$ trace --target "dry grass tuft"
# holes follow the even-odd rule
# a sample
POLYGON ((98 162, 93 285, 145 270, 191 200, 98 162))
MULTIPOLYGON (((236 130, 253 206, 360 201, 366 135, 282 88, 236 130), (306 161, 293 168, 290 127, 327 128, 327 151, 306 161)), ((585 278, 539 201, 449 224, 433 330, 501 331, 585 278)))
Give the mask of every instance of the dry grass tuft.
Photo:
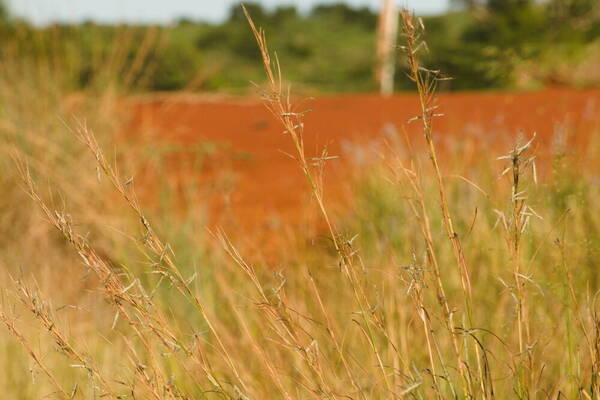
POLYGON ((115 399, 469 399, 594 399, 600 392, 597 256, 600 244, 597 176, 572 171, 563 154, 556 155, 553 182, 538 181, 533 140, 516 144, 505 156, 497 157, 496 150, 483 149, 478 170, 449 171, 438 149, 434 121, 441 116, 434 94, 443 74, 423 66, 420 55, 426 48, 422 22, 406 9, 402 14, 408 77, 416 84, 421 112, 407 123, 421 123, 421 137, 391 138, 379 158, 357 173, 354 216, 333 214, 325 196, 324 171, 332 157, 326 150, 311 156, 304 144, 306 110, 295 107, 277 58, 271 56, 264 33, 245 12, 265 64, 264 102, 289 138, 293 161, 302 172, 324 228, 328 246, 289 245, 289 264, 279 268, 251 262, 230 231, 191 229, 177 235, 169 234, 182 218, 149 212, 134 192, 136 180, 118 169, 133 170, 135 149, 123 148, 110 157, 99 143, 115 130, 95 121, 63 124, 61 140, 72 146, 66 151, 33 128, 19 146, 17 125, 9 126, 23 116, 13 109, 12 119, 1 118, 2 145, 14 153, 16 173, 3 180, 12 189, 9 206, 14 217, 1 223, 2 232, 19 229, 19 238, 0 248, 1 261, 12 278, 1 288, 0 321, 6 328, 0 348, 0 369, 7 371, 0 384, 6 398, 115 399), (28 204, 21 192, 36 204, 36 212, 15 213, 16 204, 28 204), (95 135, 89 127, 97 123, 101 130, 95 135))

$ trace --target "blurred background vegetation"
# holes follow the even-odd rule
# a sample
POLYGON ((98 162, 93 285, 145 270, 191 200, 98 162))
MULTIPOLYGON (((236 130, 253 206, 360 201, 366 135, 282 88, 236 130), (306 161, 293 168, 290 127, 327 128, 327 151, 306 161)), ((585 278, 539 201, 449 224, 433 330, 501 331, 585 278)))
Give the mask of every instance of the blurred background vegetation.
MULTIPOLYGON (((429 63, 455 79, 446 83, 442 90, 532 88, 561 85, 591 86, 600 84, 600 2, 592 0, 454 0, 448 13, 441 15, 424 17, 430 54, 429 63)), ((128 53, 117 58, 127 61, 122 65, 137 65, 133 70, 121 71, 120 78, 141 90, 159 91, 188 90, 239 92, 247 88, 249 81, 261 81, 262 77, 256 47, 251 38, 245 18, 237 6, 232 7, 227 20, 219 24, 183 19, 170 26, 130 26, 100 25, 90 22, 74 25, 33 26, 26 21, 12 18, 6 7, 0 6, 0 46, 13 49, 11 54, 4 53, 4 57, 60 59, 71 72, 71 89, 82 89, 100 81, 94 76, 107 70, 98 66, 99 54, 117 40, 130 44, 120 49, 128 53)), ((321 92, 361 92, 374 90, 376 13, 368 8, 356 8, 343 4, 314 6, 308 13, 302 13, 292 6, 281 6, 271 10, 250 2, 246 7, 271 38, 271 47, 276 50, 289 80, 302 83, 307 90, 321 92)), ((410 90, 411 84, 405 79, 398 79, 397 90, 410 90)))

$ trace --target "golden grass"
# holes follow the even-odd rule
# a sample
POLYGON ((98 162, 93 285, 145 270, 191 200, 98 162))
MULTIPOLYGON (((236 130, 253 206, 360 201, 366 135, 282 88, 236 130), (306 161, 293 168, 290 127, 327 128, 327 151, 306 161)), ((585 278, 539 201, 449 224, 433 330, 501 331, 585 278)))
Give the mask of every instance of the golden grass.
MULTIPOLYGON (((6 239, 0 258, 7 284, 3 284, 0 320, 5 327, 0 348, 0 387, 5 398, 114 399, 340 399, 445 398, 520 399, 596 398, 599 394, 599 320, 597 316, 597 260, 600 244, 597 176, 572 170, 567 155, 555 154, 552 180, 537 183, 532 141, 518 143, 503 157, 494 149, 482 149, 478 171, 446 171, 437 151, 433 125, 438 114, 434 88, 441 75, 420 65, 422 25, 411 13, 403 12, 409 74, 419 93, 421 112, 412 123, 422 123, 422 138, 396 138, 378 160, 357 174, 353 216, 331 214, 325 197, 323 171, 330 157, 326 151, 312 158, 304 147, 303 111, 295 108, 282 81, 279 64, 271 59, 264 34, 248 17, 266 68, 265 104, 288 135, 328 236, 325 247, 309 246, 301 236, 285 250, 290 261, 281 269, 251 262, 236 242, 239 236, 217 229, 208 232, 197 226, 173 234, 199 211, 193 208, 183 217, 147 212, 134 193, 135 181, 118 169, 135 169, 135 149, 119 149, 114 158, 96 140, 108 140, 116 125, 105 124, 116 111, 90 100, 91 107, 79 112, 94 117, 85 122, 53 124, 55 109, 45 115, 29 113, 46 109, 54 100, 38 99, 42 105, 3 111, 2 124, 4 154, 13 153, 17 171, 3 176, 2 184, 9 189, 3 204, 2 237, 6 239)), ((3 95, 2 102, 17 107, 10 96, 3 95)))

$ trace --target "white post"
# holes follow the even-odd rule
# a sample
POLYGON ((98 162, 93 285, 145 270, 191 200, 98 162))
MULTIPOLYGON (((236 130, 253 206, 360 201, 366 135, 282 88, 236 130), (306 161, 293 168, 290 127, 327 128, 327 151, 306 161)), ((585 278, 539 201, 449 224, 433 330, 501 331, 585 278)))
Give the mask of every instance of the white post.
POLYGON ((379 18, 377 37, 377 66, 376 75, 380 88, 380 93, 385 96, 392 95, 394 88, 396 42, 398 29, 398 12, 393 0, 382 0, 382 6, 379 18))

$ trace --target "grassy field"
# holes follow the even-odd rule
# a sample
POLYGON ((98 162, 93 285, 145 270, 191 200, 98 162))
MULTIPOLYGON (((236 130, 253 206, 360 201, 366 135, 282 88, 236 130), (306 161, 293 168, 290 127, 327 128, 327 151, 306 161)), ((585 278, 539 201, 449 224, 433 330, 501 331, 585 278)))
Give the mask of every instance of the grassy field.
MULTIPOLYGON (((422 31, 418 20, 404 12, 405 59, 419 95, 415 100, 420 111, 409 124, 419 126, 418 135, 391 135, 376 157, 352 171, 350 210, 337 213, 325 195, 330 154, 305 147, 304 114, 292 104, 276 61, 268 50, 265 36, 252 24, 266 70, 267 84, 259 90, 290 146, 290 161, 303 173, 296 186, 298 196, 312 199, 305 219, 311 230, 288 227, 270 244, 250 231, 209 226, 206 205, 194 200, 195 182, 179 192, 185 200, 161 195, 174 189, 166 179, 155 185, 157 198, 136 196, 136 172, 151 162, 169 162, 117 137, 126 117, 121 101, 126 92, 108 76, 87 92, 73 94, 61 79, 61 64, 3 62, 0 77, 0 184, 4 191, 0 199, 0 322, 0 393, 6 399, 395 399, 594 399, 600 397, 600 321, 597 297, 600 248, 599 132, 592 131, 585 149, 571 148, 568 132, 556 136, 551 156, 537 162, 535 132, 527 132, 515 143, 492 143, 477 149, 478 157, 467 164, 461 152, 441 154, 434 127, 443 109, 436 108, 435 88, 443 76, 420 66, 422 31)), ((110 53, 116 66, 120 61, 118 53, 110 53)))

